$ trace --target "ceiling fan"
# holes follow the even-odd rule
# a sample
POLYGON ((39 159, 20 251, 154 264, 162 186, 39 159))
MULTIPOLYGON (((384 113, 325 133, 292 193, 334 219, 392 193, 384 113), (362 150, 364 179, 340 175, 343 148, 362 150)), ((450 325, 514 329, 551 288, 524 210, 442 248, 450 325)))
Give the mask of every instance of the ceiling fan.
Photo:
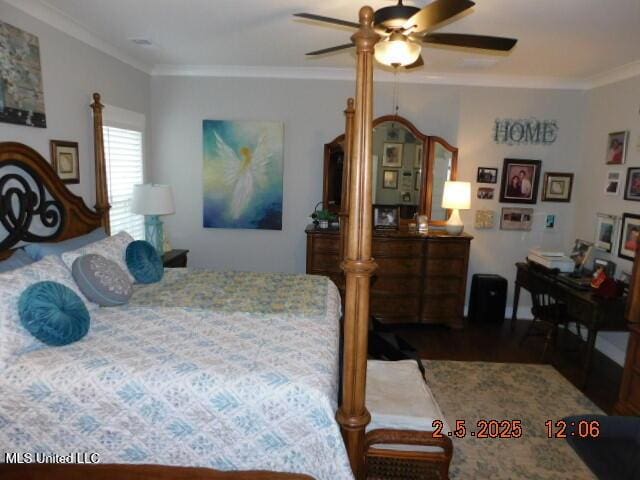
MULTIPOLYGON (((375 58, 383 64, 396 67, 416 68, 424 64, 421 54, 421 43, 450 46, 464 47, 503 52, 509 51, 517 44, 517 39, 491 36, 450 33, 430 33, 441 26, 448 20, 476 5, 472 0, 436 0, 421 9, 414 6, 403 5, 403 0, 398 0, 397 5, 380 8, 374 13, 374 29, 382 37, 375 47, 375 58)), ((298 13, 293 16, 355 28, 361 27, 358 23, 307 13, 298 13)), ((311 57, 354 47, 356 45, 352 42, 307 53, 311 57)))

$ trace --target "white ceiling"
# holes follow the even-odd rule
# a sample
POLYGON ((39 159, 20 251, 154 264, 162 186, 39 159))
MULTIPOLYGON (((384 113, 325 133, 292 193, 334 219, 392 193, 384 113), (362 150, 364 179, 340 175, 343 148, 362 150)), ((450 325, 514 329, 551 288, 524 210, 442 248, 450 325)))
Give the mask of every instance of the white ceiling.
MULTIPOLYGON (((314 58, 305 57, 305 52, 348 42, 352 30, 292 18, 294 12, 308 12, 356 21, 360 1, 348 0, 161 0, 6 0, 12 4, 32 13, 40 10, 40 18, 57 16, 73 23, 78 30, 85 30, 124 57, 151 71, 178 70, 186 66, 235 66, 267 68, 282 67, 287 68, 314 67, 318 69, 353 68, 354 54, 350 51, 314 58), (131 38, 144 38, 153 41, 151 48, 132 44, 131 38)), ((489 55, 449 48, 425 47, 423 54, 427 65, 411 75, 466 75, 544 77, 567 81, 587 80, 621 67, 640 67, 640 0, 476 0, 477 6, 439 31, 516 37, 520 42, 509 55, 489 55)), ((369 0, 374 9, 393 4, 393 0, 369 0)), ((406 0, 407 4, 422 6, 430 0, 406 0)))

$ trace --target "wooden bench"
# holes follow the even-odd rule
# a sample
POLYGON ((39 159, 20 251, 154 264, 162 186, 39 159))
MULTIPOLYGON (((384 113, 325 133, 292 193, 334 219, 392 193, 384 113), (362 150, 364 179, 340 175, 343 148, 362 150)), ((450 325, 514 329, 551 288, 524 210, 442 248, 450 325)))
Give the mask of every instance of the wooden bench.
POLYGON ((420 479, 425 480, 445 480, 449 478, 448 473, 453 449, 449 434, 450 430, 440 408, 420 373, 417 363, 413 360, 391 361, 369 360, 367 370, 366 403, 372 418, 365 435, 365 459, 367 479, 404 480, 420 479), (443 421, 442 437, 434 436, 433 421, 443 421))

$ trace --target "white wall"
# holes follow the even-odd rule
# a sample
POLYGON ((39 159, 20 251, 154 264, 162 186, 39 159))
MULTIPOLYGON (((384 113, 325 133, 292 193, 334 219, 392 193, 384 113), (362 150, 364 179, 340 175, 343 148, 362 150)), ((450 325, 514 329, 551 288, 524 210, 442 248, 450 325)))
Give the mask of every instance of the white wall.
MULTIPOLYGON (((577 195, 575 205, 575 237, 590 240, 594 240, 596 225, 596 213, 603 213, 620 216, 624 213, 640 214, 640 202, 624 200, 623 191, 628 167, 640 167, 640 76, 589 91, 585 102, 584 123, 580 140, 582 162, 581 179, 578 183, 577 195), (605 161, 608 133, 623 130, 630 130, 630 136, 625 165, 619 166, 606 165, 605 161), (606 175, 611 170, 623 172, 621 192, 618 197, 604 195, 606 175)), ((624 333, 602 332, 599 336, 599 348, 620 362, 624 357, 628 335, 624 333)), ((633 262, 617 257, 618 243, 616 242, 612 255, 599 251, 596 256, 617 262, 617 271, 631 272, 633 262)))
POLYGON ((32 147, 50 161, 49 140, 54 139, 79 142, 81 184, 68 186, 73 192, 82 196, 90 207, 95 204, 95 194, 92 115, 89 107, 92 92, 100 92, 105 103, 149 115, 149 96, 150 84, 148 75, 49 26, 0 1, 0 19, 37 36, 39 40, 47 122, 47 129, 0 123, 0 141, 17 141, 32 147))
MULTIPOLYGON (((167 230, 174 246, 191 249, 190 260, 192 265, 222 269, 298 272, 305 271, 306 247, 304 229, 314 205, 321 199, 323 146, 344 130, 343 111, 346 97, 353 94, 354 83, 338 81, 200 78, 194 77, 153 77, 151 81, 152 141, 152 180, 173 184, 176 196, 177 215, 166 218, 167 230), (280 120, 285 123, 284 212, 283 230, 279 232, 242 230, 202 229, 202 119, 247 119, 280 120)), ((401 84, 400 89, 400 112, 426 134, 439 135, 460 148, 459 179, 475 182, 477 166, 501 166, 505 156, 543 160, 543 170, 577 172, 580 159, 577 153, 581 113, 584 100, 582 92, 401 84), (531 116, 557 120, 560 126, 558 142, 550 146, 504 146, 493 143, 492 129, 496 117, 527 118, 531 116)), ((498 214, 502 205, 497 201, 473 200, 473 210, 462 213, 468 230, 475 238, 472 243, 471 272, 498 273, 513 281, 516 261, 523 260, 530 246, 540 244, 555 248, 568 249, 573 233, 572 204, 540 203, 534 206, 537 214, 532 232, 474 231, 473 226, 474 211, 479 208, 493 208, 498 214), (545 212, 558 213, 558 229, 552 233, 542 232, 543 216, 545 212)), ((392 113, 392 84, 380 83, 375 88, 375 116, 392 113)))

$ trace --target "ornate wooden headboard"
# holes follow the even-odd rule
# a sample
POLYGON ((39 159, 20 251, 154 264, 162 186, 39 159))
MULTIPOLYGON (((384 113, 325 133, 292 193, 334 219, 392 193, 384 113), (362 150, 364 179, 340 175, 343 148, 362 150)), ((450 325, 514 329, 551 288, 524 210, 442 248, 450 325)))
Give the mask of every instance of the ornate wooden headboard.
POLYGON ((96 187, 96 211, 91 210, 80 197, 72 193, 60 179, 49 163, 37 152, 26 145, 13 142, 0 142, 0 260, 11 255, 11 249, 21 242, 31 243, 60 241, 88 233, 101 226, 108 230, 108 216, 109 208, 107 191, 102 130, 102 107, 99 94, 93 94, 94 102, 91 106, 94 112, 96 187))

